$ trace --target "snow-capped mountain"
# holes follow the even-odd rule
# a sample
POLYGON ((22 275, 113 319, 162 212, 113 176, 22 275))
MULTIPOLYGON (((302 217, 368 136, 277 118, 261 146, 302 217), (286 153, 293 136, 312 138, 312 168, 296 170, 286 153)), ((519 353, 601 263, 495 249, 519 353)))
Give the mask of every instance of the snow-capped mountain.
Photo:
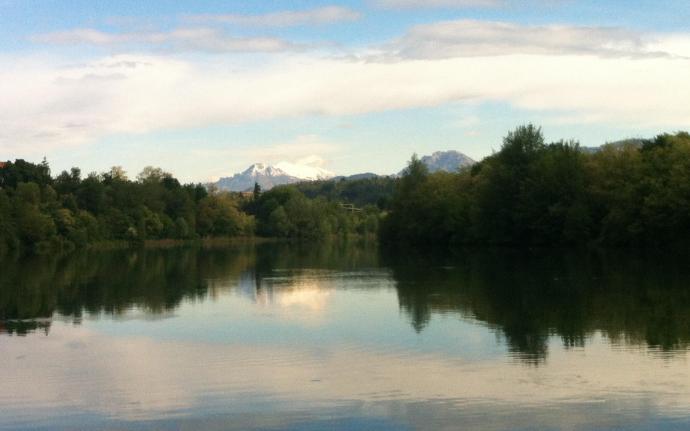
POLYGON ((262 189, 267 190, 279 185, 290 184, 300 182, 334 178, 334 174, 326 170, 317 167, 286 162, 282 162, 274 166, 261 163, 254 164, 244 171, 231 177, 220 178, 215 184, 220 190, 233 191, 248 191, 253 189, 255 183, 258 183, 262 189))

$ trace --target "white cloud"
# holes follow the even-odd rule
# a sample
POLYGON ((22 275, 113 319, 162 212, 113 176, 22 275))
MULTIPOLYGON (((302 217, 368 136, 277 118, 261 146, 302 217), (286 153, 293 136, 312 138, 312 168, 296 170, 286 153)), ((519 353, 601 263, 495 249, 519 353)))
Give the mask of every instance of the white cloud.
MULTIPOLYGON (((459 100, 500 101, 523 109, 560 113, 576 122, 597 122, 635 127, 682 127, 690 123, 690 83, 690 60, 683 57, 642 55, 661 47, 672 47, 671 54, 690 52, 690 39, 679 34, 668 40, 658 36, 650 47, 636 42, 647 38, 616 30, 588 32, 582 29, 546 27, 545 33, 533 32, 529 28, 489 23, 473 25, 470 37, 456 34, 454 26, 413 30, 397 44, 398 51, 371 58, 327 58, 304 53, 277 55, 260 64, 239 61, 236 56, 117 55, 66 68, 61 60, 12 56, 0 57, 0 150, 32 148, 36 151, 88 142, 113 134, 136 133, 312 115, 342 116, 405 108, 435 106, 459 100), (402 47, 411 46, 410 37, 422 33, 447 42, 453 49, 440 48, 441 55, 424 47, 405 51, 402 47), (640 52, 634 56, 602 55, 607 49, 640 52), (574 35, 585 36, 591 34, 587 42, 573 41, 574 35), (485 50, 471 48, 473 37, 485 50), (510 42, 514 36, 520 43, 510 42)), ((309 140, 271 149, 271 154, 290 153, 294 159, 323 153, 324 146, 309 140), (288 145, 313 146, 313 150, 296 151, 288 145)), ((262 160, 261 148, 256 148, 255 159, 262 160)))
POLYGON ((194 15, 189 17, 190 20, 196 22, 219 23, 248 26, 277 27, 284 27, 306 25, 320 25, 352 21, 358 20, 362 15, 358 12, 348 8, 337 6, 326 6, 313 9, 297 11, 283 11, 257 15, 242 15, 238 14, 212 15, 194 15))
POLYGON ((339 144, 325 140, 320 136, 312 134, 307 134, 298 136, 291 140, 285 142, 275 143, 259 147, 247 148, 241 151, 246 157, 251 157, 253 161, 258 161, 272 163, 283 161, 288 161, 303 165, 324 166, 325 160, 321 156, 334 153, 342 149, 339 144))
POLYGON ((516 54, 556 55, 577 54, 592 54, 606 56, 653 56, 666 55, 654 41, 640 33, 621 28, 607 27, 590 27, 561 25, 531 26, 502 22, 493 22, 469 20, 456 20, 414 26, 400 39, 390 47, 398 56, 408 58, 443 58, 516 54))
POLYGON ((451 9, 486 8, 494 8, 537 7, 541 8, 558 5, 566 2, 570 0, 369 0, 375 6, 388 9, 432 9, 436 8, 451 9))
POLYGON ((457 120, 452 123, 456 126, 460 128, 469 128, 477 126, 481 124, 481 118, 475 115, 466 115, 468 116, 463 116, 457 120))
POLYGON ((317 167, 322 167, 326 165, 327 161, 318 155, 310 155, 299 159, 294 163, 301 165, 317 167))
POLYGON ((374 0, 374 3, 381 7, 406 9, 411 8, 462 8, 485 7, 494 7, 504 5, 506 0, 374 0))
POLYGON ((231 36, 217 29, 209 28, 181 28, 167 32, 154 32, 110 33, 88 28, 86 29, 76 29, 36 35, 31 39, 35 42, 59 45, 83 45, 110 46, 146 46, 162 48, 174 51, 198 51, 214 53, 253 52, 280 52, 304 49, 305 46, 277 38, 267 37, 239 37, 231 36))
POLYGON ((671 55, 690 58, 690 35, 686 34, 670 34, 656 40, 650 42, 650 49, 668 53, 671 55))

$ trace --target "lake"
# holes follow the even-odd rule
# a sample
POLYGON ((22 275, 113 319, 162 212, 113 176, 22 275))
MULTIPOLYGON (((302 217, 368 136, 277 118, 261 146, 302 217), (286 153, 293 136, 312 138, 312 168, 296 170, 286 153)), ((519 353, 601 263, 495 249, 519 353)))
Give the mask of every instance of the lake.
POLYGON ((570 252, 555 250, 467 250, 452 252, 380 251, 375 245, 328 243, 319 245, 267 244, 226 247, 86 252, 57 257, 7 258, 0 262, 0 424, 2 430, 437 430, 610 430, 690 430, 690 256, 652 252, 570 252))

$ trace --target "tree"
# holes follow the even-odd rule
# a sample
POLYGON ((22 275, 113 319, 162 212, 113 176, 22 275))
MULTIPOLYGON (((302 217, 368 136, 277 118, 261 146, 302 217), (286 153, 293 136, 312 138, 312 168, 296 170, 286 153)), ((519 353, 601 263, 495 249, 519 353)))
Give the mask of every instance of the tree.
POLYGON ((545 149, 544 138, 540 129, 530 124, 516 128, 505 137, 500 151, 484 160, 479 166, 473 169, 477 184, 477 200, 472 222, 475 227, 475 232, 478 240, 498 244, 530 242, 530 228, 519 216, 520 208, 525 207, 523 191, 531 166, 545 149))
POLYGON ((83 180, 76 192, 77 201, 80 207, 94 214, 100 214, 104 209, 106 197, 106 189, 104 184, 100 180, 98 174, 94 173, 90 173, 87 178, 83 180))
POLYGON ((0 189, 0 255, 1 255, 10 249, 14 249, 18 246, 18 242, 15 223, 12 213, 12 203, 4 190, 0 189))
POLYGON ((0 188, 16 188, 19 183, 26 182, 32 182, 41 186, 52 183, 52 179, 50 175, 50 168, 45 158, 41 164, 34 164, 18 158, 14 163, 8 162, 0 171, 0 188))
POLYGON ((278 237, 288 237, 292 231, 292 227, 284 208, 281 205, 271 212, 269 216, 267 225, 266 232, 273 236, 278 237))
POLYGON ((197 216, 197 225, 199 233, 203 236, 234 236, 253 233, 254 225, 253 218, 239 210, 237 201, 225 192, 220 194, 212 194, 203 199, 199 204, 197 216))
POLYGON ((137 181, 141 183, 152 182, 161 182, 164 178, 173 176, 169 173, 164 171, 159 167, 147 166, 137 175, 137 181))
POLYGON ((418 158, 417 154, 413 154, 404 171, 398 187, 398 194, 401 196, 405 196, 409 195, 420 185, 425 181, 429 174, 428 167, 418 158))
POLYGON ((37 183, 29 182, 27 183, 19 183, 16 190, 15 203, 14 205, 17 223, 17 231, 18 235, 25 243, 34 245, 40 242, 49 240, 56 233, 55 225, 52 219, 47 215, 42 213, 40 209, 41 197, 40 189, 37 183))
POLYGON ((383 236, 389 240, 398 241, 418 241, 422 239, 416 234, 422 230, 424 212, 421 209, 420 205, 425 201, 425 197, 421 191, 429 176, 428 168, 417 156, 413 154, 396 187, 391 204, 391 213, 396 215, 384 219, 382 230, 383 236))

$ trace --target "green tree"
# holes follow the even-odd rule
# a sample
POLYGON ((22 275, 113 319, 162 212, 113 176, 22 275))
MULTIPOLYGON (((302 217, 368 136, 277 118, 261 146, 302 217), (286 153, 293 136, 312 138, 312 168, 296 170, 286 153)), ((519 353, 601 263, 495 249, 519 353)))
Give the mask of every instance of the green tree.
POLYGON ((56 233, 55 225, 51 217, 41 212, 40 207, 40 202, 41 194, 38 184, 31 182, 26 183, 19 183, 17 186, 15 200, 15 220, 17 220, 17 232, 21 240, 28 244, 35 245, 40 242, 47 241, 56 233))

